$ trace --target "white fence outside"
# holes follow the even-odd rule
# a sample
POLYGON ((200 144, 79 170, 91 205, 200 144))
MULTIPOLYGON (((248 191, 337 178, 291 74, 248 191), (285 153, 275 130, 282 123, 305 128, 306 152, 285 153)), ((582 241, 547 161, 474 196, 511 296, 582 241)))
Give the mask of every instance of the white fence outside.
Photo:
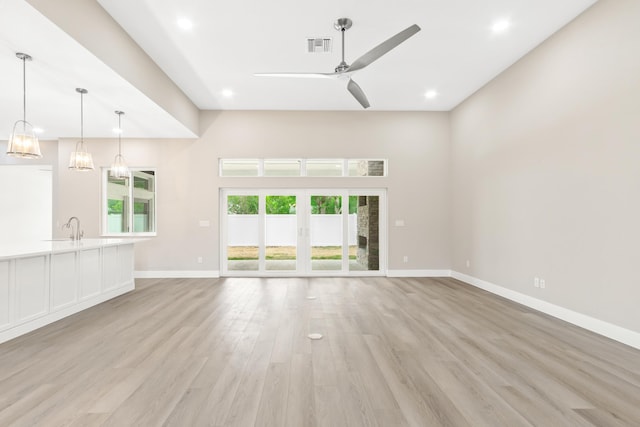
MULTIPOLYGON (((327 214, 325 215, 311 215, 311 231, 310 236, 311 246, 342 246, 342 214, 327 214)), ((228 225, 227 246, 258 246, 259 226, 259 215, 227 215, 228 225)), ((296 246, 298 229, 295 215, 266 215, 266 246, 296 246)), ((357 244, 357 214, 348 214, 349 223, 348 238, 350 246, 357 244)))

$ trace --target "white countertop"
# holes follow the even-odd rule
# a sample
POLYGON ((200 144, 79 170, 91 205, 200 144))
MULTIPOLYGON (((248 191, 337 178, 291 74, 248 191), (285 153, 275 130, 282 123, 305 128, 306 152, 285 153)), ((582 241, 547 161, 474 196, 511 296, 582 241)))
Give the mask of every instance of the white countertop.
POLYGON ((11 243, 0 243, 0 260, 55 253, 60 253, 91 249, 109 246, 129 244, 133 244, 146 239, 129 239, 111 238, 89 239, 90 238, 77 241, 73 241, 69 239, 56 239, 49 241, 17 242, 11 243))

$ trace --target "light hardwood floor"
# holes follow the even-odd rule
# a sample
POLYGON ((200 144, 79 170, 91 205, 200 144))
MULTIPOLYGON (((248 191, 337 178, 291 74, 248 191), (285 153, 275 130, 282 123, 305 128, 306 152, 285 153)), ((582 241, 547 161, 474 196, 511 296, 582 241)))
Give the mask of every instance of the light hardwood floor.
POLYGON ((640 426, 640 352, 450 279, 328 278, 230 279, 136 280, 137 290, 0 346, 0 426, 264 426, 510 426, 640 426), (322 340, 312 341, 306 337, 311 332, 325 335, 322 340))

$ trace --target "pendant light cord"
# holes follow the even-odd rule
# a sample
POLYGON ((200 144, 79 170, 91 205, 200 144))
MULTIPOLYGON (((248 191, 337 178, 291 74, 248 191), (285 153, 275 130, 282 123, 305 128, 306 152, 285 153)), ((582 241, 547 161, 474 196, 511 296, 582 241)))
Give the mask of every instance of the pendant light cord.
POLYGON ((26 132, 26 56, 22 56, 23 66, 23 127, 25 134, 26 132))
POLYGON ((84 143, 83 132, 83 99, 84 93, 80 92, 81 98, 81 142, 84 143))
POLYGON ((118 136, 119 146, 119 154, 121 157, 121 135, 122 131, 121 124, 121 113, 119 113, 118 116, 118 120, 119 124, 118 128, 119 128, 118 136))

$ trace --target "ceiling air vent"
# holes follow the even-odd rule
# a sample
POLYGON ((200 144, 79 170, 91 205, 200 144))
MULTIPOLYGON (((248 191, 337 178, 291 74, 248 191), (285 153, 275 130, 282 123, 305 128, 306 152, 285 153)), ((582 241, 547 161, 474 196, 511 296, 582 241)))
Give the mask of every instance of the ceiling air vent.
POLYGON ((307 38, 307 53, 327 53, 331 52, 332 40, 331 38, 307 38))

